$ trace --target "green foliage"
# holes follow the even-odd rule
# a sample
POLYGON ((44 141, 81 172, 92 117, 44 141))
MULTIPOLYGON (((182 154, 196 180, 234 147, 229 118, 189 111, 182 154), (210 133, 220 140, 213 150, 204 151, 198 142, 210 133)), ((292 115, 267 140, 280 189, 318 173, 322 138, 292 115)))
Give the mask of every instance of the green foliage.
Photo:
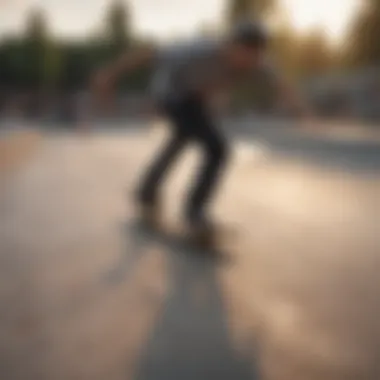
POLYGON ((106 40, 109 46, 112 53, 118 53, 123 50, 130 45, 131 41, 131 29, 129 13, 126 6, 125 2, 121 0, 114 0, 111 4, 107 12, 105 20, 105 34, 106 40))
POLYGON ((24 45, 21 40, 12 38, 4 41, 0 47, 0 83, 9 90, 12 86, 14 90, 20 89, 23 85, 26 79, 25 76, 25 62, 24 45))
POLYGON ((27 85, 35 89, 42 86, 45 81, 45 70, 48 65, 48 60, 47 58, 50 45, 48 27, 44 15, 41 10, 37 9, 31 12, 26 22, 26 27, 23 42, 23 49, 24 61, 23 70, 26 80, 27 85))
MULTIPOLYGON (((24 90, 71 91, 88 87, 90 76, 94 70, 126 50, 135 48, 144 43, 133 35, 130 15, 126 1, 114 0, 106 10, 103 22, 96 33, 81 41, 61 41, 54 39, 50 33, 48 23, 42 10, 36 9, 28 14, 23 35, 17 38, 10 38, 0 41, 0 82, 2 86, 15 91, 24 90)), ((325 35, 318 30, 301 39, 288 23, 274 33, 272 47, 278 65, 293 76, 312 76, 329 69, 334 51, 328 44, 325 35)), ((228 0, 225 19, 230 25, 240 19, 249 17, 253 18, 266 17, 272 13, 276 5, 276 0, 228 0)), ((146 67, 138 70, 121 81, 120 87, 136 91, 142 90, 148 82, 152 68, 146 67)), ((271 90, 265 85, 255 81, 253 88, 240 89, 238 98, 248 100, 252 98, 266 102, 271 90)), ((380 57, 380 53, 376 53, 380 45, 372 43, 369 47, 363 43, 354 45, 355 56, 380 57), (358 45, 361 49, 359 55, 358 45)), ((211 35, 215 32, 205 26, 202 35, 211 35)), ((375 4, 375 0, 367 0, 371 4, 375 4)), ((357 34, 365 40, 362 32, 357 34)))
MULTIPOLYGON (((131 26, 129 12, 124 1, 115 0, 106 11, 102 27, 97 35, 92 35, 88 39, 80 41, 58 41, 51 36, 46 18, 41 9, 34 9, 27 16, 23 35, 17 38, 10 38, 0 41, 0 82, 2 86, 12 91, 25 90, 29 91, 50 90, 63 92, 87 88, 90 75, 99 67, 135 44, 131 26)), ((149 75, 150 68, 144 68, 122 81, 122 86, 130 86, 134 89, 138 89, 145 84, 149 75)))

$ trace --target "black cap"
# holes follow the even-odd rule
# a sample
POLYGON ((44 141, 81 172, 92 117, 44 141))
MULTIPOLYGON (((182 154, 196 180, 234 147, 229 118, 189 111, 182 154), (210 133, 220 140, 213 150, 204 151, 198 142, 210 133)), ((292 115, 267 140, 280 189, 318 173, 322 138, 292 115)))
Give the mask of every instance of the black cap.
POLYGON ((260 23, 256 22, 249 21, 245 21, 239 23, 233 27, 230 36, 231 41, 237 43, 242 44, 248 47, 257 48, 266 48, 268 42, 268 38, 267 33, 264 27, 260 23))

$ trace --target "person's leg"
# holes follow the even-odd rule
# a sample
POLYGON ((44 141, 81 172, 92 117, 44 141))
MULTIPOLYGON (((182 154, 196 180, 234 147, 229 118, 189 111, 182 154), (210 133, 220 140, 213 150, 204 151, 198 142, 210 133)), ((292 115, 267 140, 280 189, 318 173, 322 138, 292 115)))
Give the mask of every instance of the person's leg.
POLYGON ((169 169, 174 162, 186 143, 186 139, 183 134, 179 133, 177 129, 173 129, 173 133, 157 158, 154 158, 153 162, 146 172, 138 192, 138 199, 143 205, 152 206, 156 204, 159 189, 164 178, 169 169))
POLYGON ((186 213, 187 217, 191 223, 197 223, 202 221, 205 217, 205 209, 212 197, 216 189, 228 158, 228 144, 224 137, 214 125, 213 121, 204 110, 200 109, 198 117, 196 121, 197 123, 194 135, 195 141, 199 144, 203 151, 204 155, 204 162, 196 178, 188 200, 186 207, 186 213))
POLYGON ((153 162, 147 171, 139 187, 138 196, 140 203, 147 206, 153 206, 156 204, 161 184, 170 168, 175 162, 177 158, 190 139, 189 124, 189 120, 191 120, 191 108, 186 99, 178 99, 175 101, 165 101, 161 106, 161 110, 170 123, 171 135, 163 149, 157 158, 154 158, 153 162))

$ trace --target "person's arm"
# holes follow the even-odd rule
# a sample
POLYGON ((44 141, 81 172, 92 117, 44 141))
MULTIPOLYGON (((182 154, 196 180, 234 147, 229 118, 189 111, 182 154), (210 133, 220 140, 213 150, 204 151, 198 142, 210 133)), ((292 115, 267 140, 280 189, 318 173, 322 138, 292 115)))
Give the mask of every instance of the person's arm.
POLYGON ((135 69, 140 66, 144 65, 150 62, 153 58, 155 54, 155 50, 152 48, 144 48, 134 52, 128 52, 124 54, 117 59, 109 65, 100 69, 96 74, 95 80, 106 80, 109 82, 113 82, 119 78, 122 74, 127 73, 135 69))
POLYGON ((91 84, 92 90, 97 100, 108 98, 118 78, 122 75, 130 72, 139 67, 149 63, 154 59, 156 52, 154 48, 147 47, 134 52, 127 52, 110 64, 95 72, 95 74, 92 79, 91 84))

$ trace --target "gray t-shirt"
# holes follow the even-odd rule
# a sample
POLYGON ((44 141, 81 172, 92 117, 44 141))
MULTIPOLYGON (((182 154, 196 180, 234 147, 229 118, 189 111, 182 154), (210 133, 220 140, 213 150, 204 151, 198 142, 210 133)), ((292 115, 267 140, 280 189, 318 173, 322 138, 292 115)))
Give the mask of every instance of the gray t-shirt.
MULTIPOLYGON (((198 40, 191 42, 177 45, 159 50, 156 57, 156 66, 151 86, 153 97, 158 100, 170 98, 177 98, 189 92, 205 92, 210 95, 214 94, 241 79, 239 73, 235 73, 227 66, 225 61, 222 56, 223 52, 223 46, 221 41, 209 40, 198 40)), ((262 77, 263 75, 267 76, 269 80, 275 80, 276 72, 269 60, 265 59, 263 62, 253 68, 249 75, 262 77)))

